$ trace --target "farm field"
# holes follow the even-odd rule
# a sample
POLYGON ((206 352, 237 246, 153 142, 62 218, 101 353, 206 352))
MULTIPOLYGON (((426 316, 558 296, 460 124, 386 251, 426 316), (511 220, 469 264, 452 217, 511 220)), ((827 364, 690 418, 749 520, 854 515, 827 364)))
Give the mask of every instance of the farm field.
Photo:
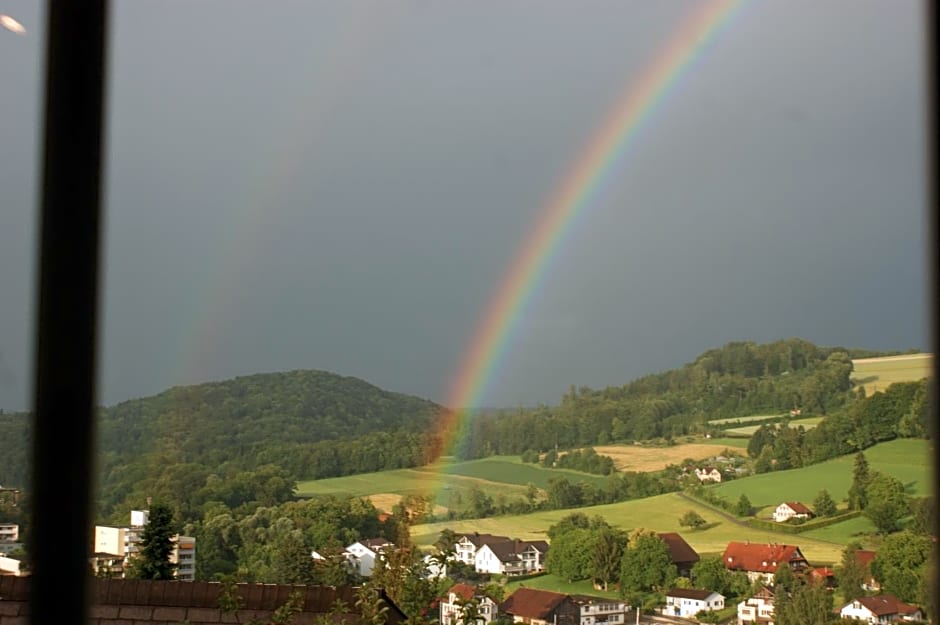
POLYGON ((548 488, 550 479, 564 477, 573 482, 585 481, 597 485, 604 485, 606 477, 563 469, 547 469, 538 465, 522 463, 517 456, 495 456, 477 460, 454 462, 445 459, 431 466, 298 482, 297 495, 303 497, 334 494, 370 497, 376 506, 387 510, 386 506, 393 505, 402 495, 442 495, 437 498, 442 500, 448 491, 466 489, 477 486, 492 495, 499 493, 514 497, 523 497, 530 482, 543 489, 548 488))
MULTIPOLYGON (((778 542, 797 540, 806 557, 813 563, 836 563, 841 556, 842 544, 800 536, 786 535, 736 524, 719 515, 711 509, 683 498, 676 492, 650 498, 578 509, 589 516, 600 515, 610 524, 625 530, 630 530, 641 527, 661 532, 679 532, 699 554, 721 554, 729 541, 778 542), (692 531, 679 526, 678 520, 687 510, 695 510, 708 522, 706 529, 692 531)), ((576 510, 553 510, 528 514, 473 520, 451 521, 415 526, 412 530, 412 537, 418 545, 424 547, 431 546, 442 529, 449 528, 457 532, 478 532, 505 535, 522 539, 545 539, 549 527, 576 510)))
POLYGON ((663 447, 647 447, 635 445, 607 445, 594 447, 598 454, 610 456, 613 460, 617 469, 623 471, 649 472, 662 470, 671 464, 678 465, 685 459, 702 460, 719 455, 728 447, 738 448, 740 445, 729 445, 719 441, 724 439, 707 440, 702 438, 700 443, 686 443, 663 447))
MULTIPOLYGON (((730 501, 735 501, 745 493, 755 507, 777 506, 781 501, 799 501, 810 504, 821 489, 826 488, 836 502, 846 499, 852 479, 854 456, 849 455, 812 466, 791 470, 767 473, 725 483, 710 488, 730 501)), ((906 484, 911 495, 926 495, 931 491, 930 476, 930 452, 929 441, 918 439, 899 439, 877 445, 865 451, 865 455, 872 469, 894 476, 906 484)))
MULTIPOLYGON (((807 431, 816 427, 825 417, 810 417, 807 418, 789 421, 789 426, 795 428, 801 425, 807 431)), ((727 434, 746 437, 751 437, 762 425, 749 425, 726 429, 725 431, 727 434)))
POLYGON ((884 357, 853 360, 853 368, 852 381, 856 384, 865 388, 867 394, 885 390, 891 383, 898 382, 916 381, 929 376, 931 372, 933 354, 912 354, 884 357))

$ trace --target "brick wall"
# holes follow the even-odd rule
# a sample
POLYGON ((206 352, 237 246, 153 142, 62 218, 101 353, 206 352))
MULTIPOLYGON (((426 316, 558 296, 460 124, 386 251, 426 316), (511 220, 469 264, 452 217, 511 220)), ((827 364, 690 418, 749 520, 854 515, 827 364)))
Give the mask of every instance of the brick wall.
MULTIPOLYGON (((355 609, 356 587, 298 586, 270 584, 237 584, 237 591, 242 600, 242 608, 235 613, 224 613, 218 606, 221 584, 213 582, 190 582, 118 579, 97 579, 92 582, 90 625, 217 625, 225 623, 248 623, 255 619, 268 624, 274 611, 286 602, 293 592, 300 591, 304 597, 302 612, 293 617, 292 625, 313 625, 318 618, 329 612, 338 599, 344 602, 351 611, 355 609)), ((0 625, 28 625, 29 577, 0 576, 0 625)), ((396 625, 404 620, 404 615, 392 605, 388 613, 387 625, 396 625)), ((356 613, 345 615, 346 623, 356 623, 360 620, 356 613)))

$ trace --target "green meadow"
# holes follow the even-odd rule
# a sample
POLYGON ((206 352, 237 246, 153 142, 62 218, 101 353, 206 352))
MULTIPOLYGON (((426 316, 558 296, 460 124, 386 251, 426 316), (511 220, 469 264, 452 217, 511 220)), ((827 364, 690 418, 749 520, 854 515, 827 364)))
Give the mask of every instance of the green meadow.
MULTIPOLYGON (((796 541, 811 562, 830 563, 838 561, 843 545, 839 543, 801 536, 782 534, 735 523, 720 515, 710 508, 684 498, 676 492, 649 498, 577 509, 590 516, 599 515, 612 525, 625 530, 644 528, 662 532, 679 532, 699 554, 721 554, 729 541, 776 542, 796 541), (695 510, 707 521, 705 529, 692 531, 679 525, 679 517, 689 510, 695 510)), ((418 545, 428 547, 435 541, 443 529, 450 528, 457 532, 475 532, 499 534, 522 539, 545 539, 549 527, 576 510, 554 510, 526 514, 470 520, 450 521, 415 526, 412 531, 413 538, 418 545)))
POLYGON ((773 419, 781 419, 787 416, 786 414, 782 414, 778 415, 757 415, 742 417, 734 417, 717 419, 708 421, 709 425, 719 426, 729 424, 746 423, 754 421, 763 421, 773 419))
MULTIPOLYGON (((851 485, 854 462, 854 455, 849 455, 804 468, 762 474, 709 487, 729 501, 735 501, 744 493, 756 508, 775 506, 784 501, 798 501, 810 504, 821 489, 828 490, 833 499, 838 502, 846 499, 851 485)), ((868 449, 864 453, 872 469, 894 476, 903 482, 911 495, 925 495, 931 492, 930 471, 932 450, 929 441, 918 439, 899 439, 880 444, 868 449)))
POLYGON ((356 496, 368 496, 380 494, 395 494, 400 495, 438 493, 449 490, 466 489, 477 486, 492 494, 523 495, 529 483, 543 489, 548 488, 550 479, 564 477, 573 483, 582 481, 597 485, 605 484, 605 477, 564 469, 548 469, 535 464, 523 463, 518 456, 495 456, 476 460, 457 462, 444 459, 432 465, 411 469, 403 469, 373 473, 298 482, 297 495, 303 497, 330 494, 346 494, 356 496))
POLYGON ((898 382, 916 381, 931 375, 932 361, 932 354, 911 354, 896 356, 853 360, 853 369, 852 380, 856 385, 863 386, 869 395, 875 392, 885 390, 891 383, 898 382))
MULTIPOLYGON (((794 428, 801 426, 807 431, 816 427, 825 417, 809 417, 807 418, 791 420, 788 423, 790 427, 794 428)), ((727 434, 736 436, 749 437, 753 435, 762 425, 748 425, 739 427, 729 428, 724 430, 727 434)))

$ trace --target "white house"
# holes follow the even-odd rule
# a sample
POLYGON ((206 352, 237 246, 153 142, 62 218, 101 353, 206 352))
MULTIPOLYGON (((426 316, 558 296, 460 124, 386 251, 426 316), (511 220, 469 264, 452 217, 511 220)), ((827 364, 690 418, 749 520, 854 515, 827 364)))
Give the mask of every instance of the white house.
POLYGON ((11 558, 4 556, 0 556, 0 575, 10 575, 19 576, 27 574, 23 568, 21 568, 21 562, 19 559, 11 558))
POLYGON ((661 613, 666 616, 672 616, 684 618, 691 618, 700 612, 710 610, 717 611, 725 608, 725 597, 719 593, 708 590, 672 588, 667 591, 665 606, 661 609, 661 613))
POLYGON ((530 541, 508 540, 497 542, 487 542, 478 549, 474 561, 474 567, 477 572, 494 574, 513 575, 521 575, 544 570, 544 558, 548 548, 548 543, 544 541, 530 541))
POLYGON ((813 516, 813 512, 806 506, 799 502, 782 502, 776 509, 773 514, 773 520, 777 522, 785 522, 792 518, 797 518, 808 519, 813 516))
POLYGON ((464 603, 472 600, 476 602, 479 618, 478 623, 488 624, 497 617, 498 605, 489 597, 481 593, 471 585, 458 583, 454 585, 448 592, 447 596, 441 599, 440 606, 440 625, 457 625, 462 623, 462 612, 464 603))
POLYGON ((900 621, 923 621, 923 612, 916 606, 907 604, 897 599, 893 594, 881 594, 876 596, 861 597, 844 605, 840 611, 840 616, 845 619, 853 618, 868 623, 892 623, 900 621))
POLYGON ((717 468, 708 466, 710 467, 698 468, 695 469, 695 474, 700 482, 722 482, 722 474, 717 468))
POLYGON ((737 610, 737 621, 738 625, 750 625, 754 624, 767 625, 773 625, 774 613, 774 593, 768 587, 762 587, 760 591, 756 594, 742 602, 738 603, 737 610))
POLYGON ((579 625, 616 625, 624 623, 626 611, 630 608, 623 600, 610 599, 583 595, 569 595, 569 601, 578 611, 579 625))
POLYGON ((356 572, 363 577, 367 577, 371 576, 377 558, 381 555, 382 551, 390 547, 394 547, 394 544, 383 538, 374 538, 356 542, 348 546, 345 551, 350 555, 350 560, 354 565, 356 572))
POLYGON ((19 525, 11 523, 0 523, 0 542, 17 542, 19 538, 19 525))
POLYGON ((439 559, 432 554, 427 554, 422 558, 427 572, 427 579, 432 580, 444 578, 447 574, 447 562, 442 563, 439 559))
POLYGON ((454 546, 456 559, 465 564, 474 565, 478 549, 485 544, 499 542, 506 542, 511 540, 509 537, 490 534, 482 534, 476 533, 463 535, 459 536, 454 546))

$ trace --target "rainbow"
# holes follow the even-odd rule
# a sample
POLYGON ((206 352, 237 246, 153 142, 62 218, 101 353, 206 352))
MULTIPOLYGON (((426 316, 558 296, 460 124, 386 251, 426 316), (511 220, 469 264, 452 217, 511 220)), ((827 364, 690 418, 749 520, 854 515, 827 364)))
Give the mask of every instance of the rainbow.
POLYGON ((599 126, 539 212, 539 217, 523 243, 485 309, 447 394, 445 405, 451 408, 441 419, 440 430, 444 443, 444 454, 451 451, 464 434, 473 407, 482 403, 531 299, 537 293, 572 226, 585 214, 607 178, 614 172, 640 130, 666 98, 671 90, 742 4, 744 0, 710 0, 700 4, 695 12, 688 17, 657 56, 646 66, 638 80, 630 82, 603 123, 599 126))

